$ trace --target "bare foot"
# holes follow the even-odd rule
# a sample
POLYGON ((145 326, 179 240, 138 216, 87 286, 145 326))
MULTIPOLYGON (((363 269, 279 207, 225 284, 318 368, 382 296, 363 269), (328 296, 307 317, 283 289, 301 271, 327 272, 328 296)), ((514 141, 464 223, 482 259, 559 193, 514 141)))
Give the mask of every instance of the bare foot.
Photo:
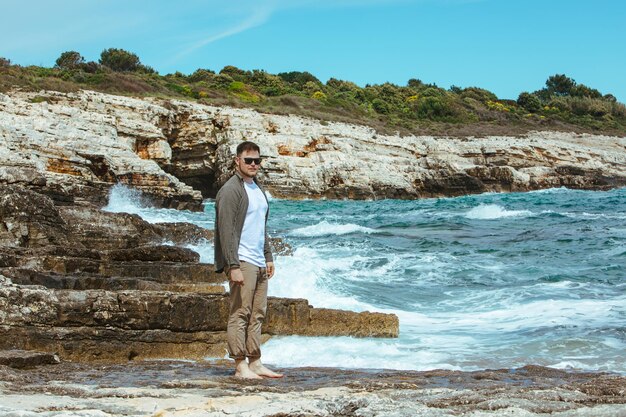
POLYGON ((263 378, 256 373, 251 370, 245 360, 237 364, 236 369, 235 377, 245 379, 261 379, 263 378))
POLYGON ((284 374, 277 373, 267 368, 261 363, 260 359, 250 361, 249 370, 252 372, 261 377, 276 378, 282 378, 284 374))

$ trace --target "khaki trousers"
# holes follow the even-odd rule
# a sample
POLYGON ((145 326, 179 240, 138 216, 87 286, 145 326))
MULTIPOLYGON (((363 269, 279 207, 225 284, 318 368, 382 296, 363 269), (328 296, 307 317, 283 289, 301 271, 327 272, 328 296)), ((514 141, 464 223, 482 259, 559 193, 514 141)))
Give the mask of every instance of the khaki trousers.
POLYGON ((229 356, 234 359, 257 358, 261 356, 260 346, 261 340, 261 329, 267 308, 268 279, 266 273, 266 268, 261 268, 247 262, 242 261, 240 266, 244 279, 244 286, 236 285, 229 281, 230 291, 230 311, 227 329, 227 340, 229 356))

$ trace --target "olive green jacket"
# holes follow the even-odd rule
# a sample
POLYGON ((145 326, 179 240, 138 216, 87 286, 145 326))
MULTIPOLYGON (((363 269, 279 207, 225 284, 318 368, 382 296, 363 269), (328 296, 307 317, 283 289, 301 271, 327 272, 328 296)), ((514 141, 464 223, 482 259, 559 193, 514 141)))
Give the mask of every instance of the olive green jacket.
MULTIPOLYGON (((215 230, 214 243, 216 272, 221 272, 226 268, 238 268, 240 264, 238 254, 238 250, 249 202, 243 179, 239 173, 236 173, 224 184, 217 194, 215 204, 215 230)), ((267 231, 267 222, 269 214, 269 201, 265 221, 266 229, 264 247, 264 254, 266 262, 273 262, 267 231)), ((255 178, 255 181, 267 199, 266 193, 255 178)))

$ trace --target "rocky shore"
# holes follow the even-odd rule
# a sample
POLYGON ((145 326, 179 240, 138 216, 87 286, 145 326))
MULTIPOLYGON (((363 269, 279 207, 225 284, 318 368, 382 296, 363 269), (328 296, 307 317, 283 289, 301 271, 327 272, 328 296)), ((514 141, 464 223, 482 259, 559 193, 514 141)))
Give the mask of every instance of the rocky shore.
MULTIPOLYGON (((230 175, 234 148, 244 138, 260 144, 264 159, 263 180, 273 196, 293 199, 308 198, 364 199, 451 196, 490 191, 522 191, 562 186, 601 190, 626 185, 626 138, 539 131, 522 137, 449 138, 384 136, 364 127, 297 117, 261 114, 251 110, 213 107, 173 100, 128 98, 86 91, 74 93, 0 93, 0 416, 226 415, 422 415, 426 416, 485 415, 626 416, 626 382, 623 376, 599 373, 570 373, 530 366, 521 369, 473 372, 435 371, 431 372, 361 371, 329 369, 289 369, 283 381, 244 383, 230 378, 230 364, 202 359, 224 356, 227 303, 223 279, 189 247, 212 242, 212 232, 187 223, 149 223, 133 214, 103 212, 112 186, 121 183, 140 190, 155 206, 198 211, 230 175)), ((270 298, 264 336, 285 335, 375 337, 398 337, 399 325, 396 315, 315 308, 304 299, 270 298)), ((289 256, 290 248, 276 236, 273 245, 280 255, 289 256)))
POLYGON ((286 376, 283 380, 247 382, 233 378, 231 365, 218 362, 141 361, 128 364, 95 366, 86 364, 70 363, 43 366, 29 370, 15 369, 0 365, 0 415, 28 417, 40 416, 77 417, 150 416, 286 416, 457 416, 490 417, 497 416, 618 417, 626 415, 626 377, 603 373, 572 373, 534 366, 510 370, 490 370, 471 372, 443 371, 415 372, 380 370, 361 371, 326 368, 302 368, 282 369, 286 376))

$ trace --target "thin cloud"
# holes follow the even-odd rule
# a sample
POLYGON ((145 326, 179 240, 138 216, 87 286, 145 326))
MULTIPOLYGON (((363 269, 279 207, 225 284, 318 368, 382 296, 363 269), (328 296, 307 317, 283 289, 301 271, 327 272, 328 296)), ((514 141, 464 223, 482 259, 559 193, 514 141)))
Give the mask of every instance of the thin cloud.
POLYGON ((178 59, 191 53, 200 48, 217 41, 243 32, 250 29, 261 25, 267 22, 273 13, 273 10, 269 8, 257 10, 251 16, 232 27, 221 32, 207 37, 196 42, 178 54, 175 59, 178 59))
MULTIPOLYGON (((222 39, 241 33, 245 31, 265 24, 277 11, 292 9, 318 8, 357 7, 370 6, 393 3, 407 3, 416 0, 335 0, 331 1, 297 0, 270 0, 268 1, 257 1, 253 3, 258 7, 252 15, 234 26, 216 34, 211 35, 196 42, 186 48, 175 56, 173 60, 177 60, 205 46, 222 39), (258 8, 260 4, 263 8, 258 8)), ((252 3, 243 2, 244 9, 246 4, 252 3)), ((227 6, 224 10, 230 9, 227 6)))

